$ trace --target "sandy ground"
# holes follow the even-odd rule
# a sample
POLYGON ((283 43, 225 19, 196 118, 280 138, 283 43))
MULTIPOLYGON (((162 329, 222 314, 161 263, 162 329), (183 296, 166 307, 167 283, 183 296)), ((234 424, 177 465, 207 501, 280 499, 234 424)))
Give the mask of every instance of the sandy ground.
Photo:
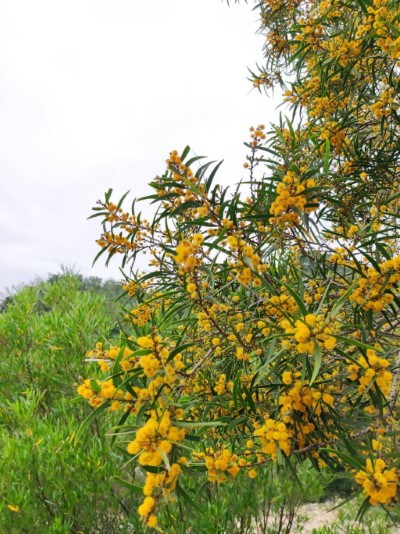
MULTIPOLYGON (((291 534, 312 534, 314 529, 332 526, 336 523, 338 527, 337 532, 343 534, 356 532, 372 534, 376 532, 383 533, 378 528, 374 529, 374 524, 370 522, 367 523, 367 528, 362 529, 356 521, 347 521, 344 525, 339 519, 339 509, 332 510, 340 501, 329 501, 322 503, 309 503, 302 506, 298 509, 297 515, 309 518, 305 522, 301 520, 299 529, 293 528, 291 534), (361 529, 359 531, 357 527, 361 529)), ((400 534, 400 527, 392 527, 388 526, 384 534, 400 534)), ((273 525, 273 520, 268 524, 273 525)), ((257 530, 254 532, 261 532, 257 530)))
POLYGON ((299 513, 308 517, 308 519, 302 532, 306 534, 312 533, 312 530, 318 528, 331 525, 337 520, 338 514, 337 510, 331 511, 330 512, 331 508, 335 506, 335 502, 328 502, 324 503, 311 503, 304 505, 300 508, 299 513))
MULTIPOLYGON (((331 502, 319 503, 311 503, 301 506, 299 510, 299 514, 309 517, 304 526, 304 529, 301 530, 302 534, 311 534, 313 530, 325 526, 332 526, 337 520, 339 526, 338 516, 339 510, 333 510, 331 509, 339 503, 332 501, 331 502)), ((400 534, 400 527, 391 527, 387 526, 387 534, 400 534)), ((342 526, 342 530, 338 531, 344 533, 353 531, 342 526)), ((372 524, 369 524, 371 534, 375 532, 372 524)), ((358 522, 350 522, 349 527, 352 525, 356 527, 358 522)))

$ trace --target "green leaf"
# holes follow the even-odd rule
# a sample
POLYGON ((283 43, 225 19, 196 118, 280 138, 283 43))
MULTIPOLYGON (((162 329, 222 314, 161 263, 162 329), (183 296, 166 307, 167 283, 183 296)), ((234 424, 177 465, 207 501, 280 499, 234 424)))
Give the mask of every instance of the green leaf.
POLYGON ((345 305, 348 300, 349 295, 353 292, 354 286, 354 284, 349 287, 349 288, 336 302, 331 311, 330 314, 333 318, 338 314, 341 308, 345 305))
POLYGON ((169 459, 167 455, 164 450, 157 449, 161 454, 162 457, 167 470, 170 471, 171 467, 169 459))
POLYGON ((320 347, 319 344, 315 338, 314 341, 314 355, 315 359, 314 364, 314 368, 312 376, 310 380, 310 387, 311 387, 318 375, 319 371, 321 367, 322 359, 322 352, 320 347))
POLYGON ((130 191, 128 190, 121 198, 118 203, 116 208, 118 211, 121 206, 126 197, 129 193, 130 191))
POLYGON ((102 248, 101 249, 97 255, 95 257, 92 263, 92 267, 94 266, 97 261, 101 256, 102 255, 106 252, 107 252, 108 248, 106 247, 102 248))
POLYGON ((105 203, 107 203, 108 204, 112 194, 113 190, 111 187, 105 194, 105 203))
POLYGON ((143 488, 140 487, 123 479, 117 475, 114 475, 113 478, 115 480, 121 485, 136 494, 142 495, 143 497, 143 488))
POLYGON ((336 334, 330 334, 337 339, 342 341, 349 345, 353 345, 364 349, 371 349, 379 352, 380 350, 373 346, 360 342, 359 341, 354 339, 348 338, 344 336, 336 334))
POLYGON ((110 406, 111 402, 112 401, 108 400, 94 410, 83 422, 76 433, 74 440, 76 442, 77 442, 83 433, 84 431, 90 424, 100 413, 104 411, 110 406))
POLYGON ((168 357, 168 362, 170 361, 178 354, 185 351, 188 348, 196 345, 196 343, 192 342, 191 343, 187 343, 176 347, 171 351, 168 357))
POLYGON ((292 295, 296 302, 303 316, 305 316, 309 313, 304 303, 297 293, 294 290, 291 286, 282 280, 280 280, 280 284, 284 286, 291 295, 292 295))
POLYGON ((112 373, 113 371, 113 375, 112 378, 114 387, 118 388, 118 385, 119 387, 121 381, 120 376, 121 369, 120 364, 122 358, 125 350, 125 346, 122 346, 114 362, 113 368, 112 373))
POLYGON ((248 405, 253 413, 257 413, 257 410, 253 399, 250 391, 246 386, 245 384, 242 384, 242 388, 245 393, 247 402, 247 405, 244 398, 239 397, 243 406, 247 409, 248 405))
POLYGON ((226 426, 227 424, 226 422, 216 421, 202 422, 182 421, 176 421, 175 420, 174 425, 180 427, 199 427, 226 426))
POLYGON ((239 370, 235 379, 232 392, 234 405, 235 405, 236 411, 238 408, 238 399, 240 395, 240 386, 241 370, 239 370))
POLYGON ((163 467, 158 467, 147 465, 141 465, 141 469, 142 467, 145 471, 153 473, 158 474, 164 471, 165 473, 165 468, 163 467))
POLYGON ((190 147, 188 144, 183 151, 180 157, 181 157, 182 163, 190 151, 190 147))
POLYGON ((176 488, 177 495, 183 498, 190 506, 196 510, 201 513, 202 512, 201 508, 197 505, 189 495, 177 481, 176 488))
POLYGON ((330 144, 329 139, 326 139, 325 146, 325 156, 324 161, 323 168, 325 175, 328 175, 329 170, 330 158, 330 144))
POLYGON ((254 267, 252 260, 248 257, 247 256, 243 256, 242 259, 243 263, 246 265, 253 271, 255 270, 254 267))
POLYGON ((332 453, 342 459, 350 466, 357 470, 363 470, 365 469, 364 465, 360 462, 354 457, 342 452, 335 449, 329 448, 324 448, 320 450, 323 450, 329 453, 332 453))
POLYGON ((361 522, 363 517, 365 513, 371 506, 369 499, 369 497, 366 497, 359 509, 356 517, 356 521, 360 521, 361 522))
POLYGON ((300 488, 303 494, 304 496, 305 494, 304 489, 302 484, 297 474, 296 470, 292 464, 289 458, 284 452, 279 449, 278 450, 283 457, 286 465, 294 476, 296 482, 300 488))
POLYGON ((210 280, 210 285, 211 289, 214 289, 215 285, 215 282, 214 275, 211 269, 207 266, 201 266, 200 265, 199 270, 205 272, 208 276, 210 280))
POLYGON ((116 426, 114 433, 113 431, 113 436, 111 440, 111 446, 113 445, 118 435, 121 431, 125 422, 131 414, 130 410, 127 410, 123 415, 119 421, 117 427, 116 426))
POLYGON ((92 389, 93 390, 97 393, 99 393, 101 390, 101 388, 95 379, 90 379, 90 385, 92 389))
POLYGON ((184 164, 188 167, 192 165, 195 162, 205 158, 205 156, 197 156, 193 157, 184 164))
POLYGON ((210 174, 207 180, 205 185, 205 189, 206 193, 208 193, 210 189, 212 182, 220 166, 222 165, 223 161, 223 160, 216 165, 210 174))
POLYGON ((185 441, 186 440, 197 442, 200 442, 202 438, 199 436, 187 434, 185 437, 185 441))

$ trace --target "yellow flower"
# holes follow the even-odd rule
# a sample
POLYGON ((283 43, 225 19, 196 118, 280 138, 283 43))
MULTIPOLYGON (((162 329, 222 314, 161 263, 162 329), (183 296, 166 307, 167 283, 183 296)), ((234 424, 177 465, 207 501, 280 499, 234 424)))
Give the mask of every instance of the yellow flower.
POLYGON ((20 512, 19 511, 19 507, 17 505, 7 504, 8 509, 13 512, 16 513, 20 512))
POLYGON ((291 384, 293 381, 292 372, 288 371, 285 371, 282 376, 282 382, 287 385, 291 384))
POLYGON ((355 480, 358 484, 363 486, 364 492, 369 498, 369 500, 372 505, 383 504, 389 504, 396 498, 398 477, 394 468, 388 470, 383 459, 378 458, 373 465, 371 460, 367 459, 365 469, 358 472, 355 476, 355 480))
POLYGON ((139 506, 138 511, 139 515, 143 517, 144 517, 148 516, 155 506, 156 500, 152 497, 149 496, 144 499, 143 503, 139 506))
POLYGON ((291 450, 290 439, 290 434, 284 422, 278 422, 270 418, 267 418, 264 425, 254 431, 254 436, 259 438, 261 442, 263 452, 269 455, 276 461, 278 457, 277 453, 278 447, 287 455, 289 455, 291 450))
POLYGON ((151 528, 156 526, 157 522, 157 517, 154 515, 150 515, 147 521, 147 526, 151 528))

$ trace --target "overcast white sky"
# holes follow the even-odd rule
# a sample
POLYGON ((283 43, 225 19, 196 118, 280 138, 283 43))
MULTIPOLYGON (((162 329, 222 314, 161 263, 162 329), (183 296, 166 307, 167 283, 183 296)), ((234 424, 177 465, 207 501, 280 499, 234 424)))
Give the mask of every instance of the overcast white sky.
POLYGON ((92 260, 98 251, 97 240, 101 228, 96 220, 87 221, 91 208, 110 186, 118 195, 130 189, 136 197, 147 193, 146 183, 164 170, 165 160, 172 149, 181 150, 188 143, 197 154, 225 160, 219 176, 219 182, 235 184, 242 176, 249 126, 274 121, 276 102, 251 89, 247 69, 262 61, 262 38, 256 35, 258 24, 256 13, 245 3, 229 6, 220 0, 0 0, 0 290, 59 271, 60 265, 75 266, 82 274, 119 278, 117 259, 108 270, 99 264, 91 269, 92 260))

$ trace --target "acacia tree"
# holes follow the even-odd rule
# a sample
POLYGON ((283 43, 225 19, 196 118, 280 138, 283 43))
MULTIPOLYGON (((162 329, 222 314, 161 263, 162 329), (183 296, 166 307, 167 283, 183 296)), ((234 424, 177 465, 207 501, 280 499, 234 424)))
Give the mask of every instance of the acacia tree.
POLYGON ((126 274, 125 292, 132 298, 132 310, 126 314, 126 334, 119 347, 96 346, 90 357, 98 360, 106 376, 104 380, 87 379, 77 390, 98 410, 121 410, 121 425, 133 431, 126 448, 137 466, 146 473, 139 513, 148 526, 155 527, 159 508, 174 492, 185 493, 179 482, 182 473, 204 472, 210 482, 225 483, 243 471, 256 478, 258 467, 272 462, 289 469, 309 457, 316 469, 325 469, 352 478, 366 497, 361 512, 373 504, 389 507, 396 501, 400 463, 398 454, 399 310, 400 255, 398 238, 400 153, 399 130, 400 10, 398 0, 266 0, 256 3, 265 40, 265 64, 251 76, 255 87, 266 92, 275 85, 282 87, 290 116, 268 130, 263 124, 251 129, 244 181, 233 193, 214 184, 219 165, 199 164, 199 158, 172 150, 165 173, 150 183, 155 193, 145 198, 159 207, 152 221, 145 220, 140 213, 123 211, 122 202, 111 202, 111 189, 94 209, 103 224, 99 255, 121 255, 126 274), (151 257, 147 273, 134 274, 135 259, 145 251, 151 257))

